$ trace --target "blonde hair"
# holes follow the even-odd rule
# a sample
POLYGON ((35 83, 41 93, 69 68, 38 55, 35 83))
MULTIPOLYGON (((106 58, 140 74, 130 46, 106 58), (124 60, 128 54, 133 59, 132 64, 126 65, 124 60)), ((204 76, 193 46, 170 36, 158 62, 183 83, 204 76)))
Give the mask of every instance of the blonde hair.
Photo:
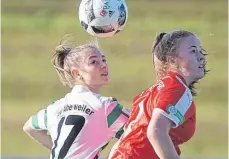
MULTIPOLYGON (((195 34, 191 32, 183 30, 179 30, 175 31, 167 33, 161 33, 158 35, 156 37, 153 44, 152 49, 152 53, 153 63, 156 74, 157 79, 160 79, 166 76, 169 70, 170 71, 178 71, 178 67, 176 63, 172 60, 172 57, 174 57, 178 56, 178 51, 181 39, 190 36, 195 36, 195 34)), ((195 80, 189 87, 193 95, 196 95, 196 91, 194 85, 196 82, 195 80)), ((204 49, 202 49, 201 52, 205 57, 206 54, 204 49)), ((209 71, 204 68, 204 70, 205 74, 209 71)), ((206 62, 204 65, 205 66, 206 62)))
POLYGON ((55 52, 52 57, 51 60, 51 62, 55 68, 56 71, 62 84, 65 86, 67 85, 71 88, 75 85, 77 81, 76 80, 72 75, 71 73, 71 69, 72 67, 76 67, 80 68, 81 65, 83 61, 83 57, 81 53, 86 52, 90 49, 95 50, 99 50, 99 47, 97 39, 96 39, 92 41, 87 44, 80 45, 78 46, 74 46, 74 43, 68 41, 69 37, 69 35, 66 35, 61 41, 59 46, 56 47, 55 52), (66 40, 62 40, 67 37, 68 39, 66 40))

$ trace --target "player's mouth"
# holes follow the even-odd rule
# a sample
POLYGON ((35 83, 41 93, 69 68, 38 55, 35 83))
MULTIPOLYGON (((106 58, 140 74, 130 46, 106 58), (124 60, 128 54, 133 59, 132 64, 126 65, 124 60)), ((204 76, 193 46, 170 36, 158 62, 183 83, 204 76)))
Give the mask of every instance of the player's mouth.
POLYGON ((205 69, 206 63, 199 65, 199 67, 197 68, 205 69))
POLYGON ((108 73, 106 72, 104 73, 102 73, 101 76, 107 77, 108 75, 108 73))

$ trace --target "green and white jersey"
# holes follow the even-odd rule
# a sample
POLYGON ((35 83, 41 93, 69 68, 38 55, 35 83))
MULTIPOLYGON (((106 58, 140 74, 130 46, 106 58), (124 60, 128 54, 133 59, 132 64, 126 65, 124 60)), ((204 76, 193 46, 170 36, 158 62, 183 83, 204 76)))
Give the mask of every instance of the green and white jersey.
POLYGON ((102 147, 108 143, 111 139, 115 137, 119 139, 123 131, 123 127, 129 116, 129 111, 119 104, 114 98, 110 97, 105 97, 95 93, 91 92, 88 88, 83 86, 77 85, 65 97, 48 106, 47 108, 40 111, 36 114, 31 117, 30 120, 31 127, 38 130, 47 130, 51 137, 53 142, 53 146, 51 152, 50 159, 93 159, 97 158, 100 151, 102 147))

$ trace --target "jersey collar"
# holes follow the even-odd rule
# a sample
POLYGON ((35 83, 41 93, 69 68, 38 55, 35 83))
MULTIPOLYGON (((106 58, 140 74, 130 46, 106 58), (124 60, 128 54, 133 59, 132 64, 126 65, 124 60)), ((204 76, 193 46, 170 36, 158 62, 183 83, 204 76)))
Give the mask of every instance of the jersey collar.
POLYGON ((75 85, 72 90, 72 92, 78 92, 76 93, 85 92, 90 92, 89 88, 87 86, 79 85, 75 85))
POLYGON ((179 77, 186 86, 187 84, 183 76, 182 76, 178 73, 177 72, 169 71, 168 74, 169 76, 174 77, 174 78, 179 77))

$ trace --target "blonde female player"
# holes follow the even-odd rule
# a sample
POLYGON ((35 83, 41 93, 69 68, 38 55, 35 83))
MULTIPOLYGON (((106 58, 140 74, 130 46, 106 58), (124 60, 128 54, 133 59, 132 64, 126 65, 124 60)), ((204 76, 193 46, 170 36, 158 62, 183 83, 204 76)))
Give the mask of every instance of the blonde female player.
POLYGON ((56 48, 56 53, 53 55, 52 62, 57 72, 62 83, 73 89, 61 99, 41 110, 30 118, 25 124, 23 128, 26 133, 32 138, 50 150, 51 153, 50 158, 55 159, 93 159, 98 158, 98 154, 104 145, 105 145, 113 138, 119 138, 123 131, 123 127, 129 116, 129 112, 119 104, 117 100, 111 97, 105 97, 99 94, 101 88, 108 83, 108 67, 105 56, 95 44, 86 44, 81 46, 75 47, 66 44, 62 44, 56 48))
POLYGON ((196 108, 193 99, 193 95, 197 95, 194 89, 194 84, 200 79, 204 77, 206 73, 205 64, 205 54, 203 49, 202 49, 200 41, 194 33, 183 30, 180 30, 167 33, 162 33, 156 37, 156 40, 153 46, 152 57, 157 78, 157 83, 136 96, 133 102, 130 118, 125 126, 125 130, 121 138, 112 149, 109 158, 116 159, 180 159, 179 155, 181 152, 179 146, 189 140, 194 135, 196 123, 196 108))

